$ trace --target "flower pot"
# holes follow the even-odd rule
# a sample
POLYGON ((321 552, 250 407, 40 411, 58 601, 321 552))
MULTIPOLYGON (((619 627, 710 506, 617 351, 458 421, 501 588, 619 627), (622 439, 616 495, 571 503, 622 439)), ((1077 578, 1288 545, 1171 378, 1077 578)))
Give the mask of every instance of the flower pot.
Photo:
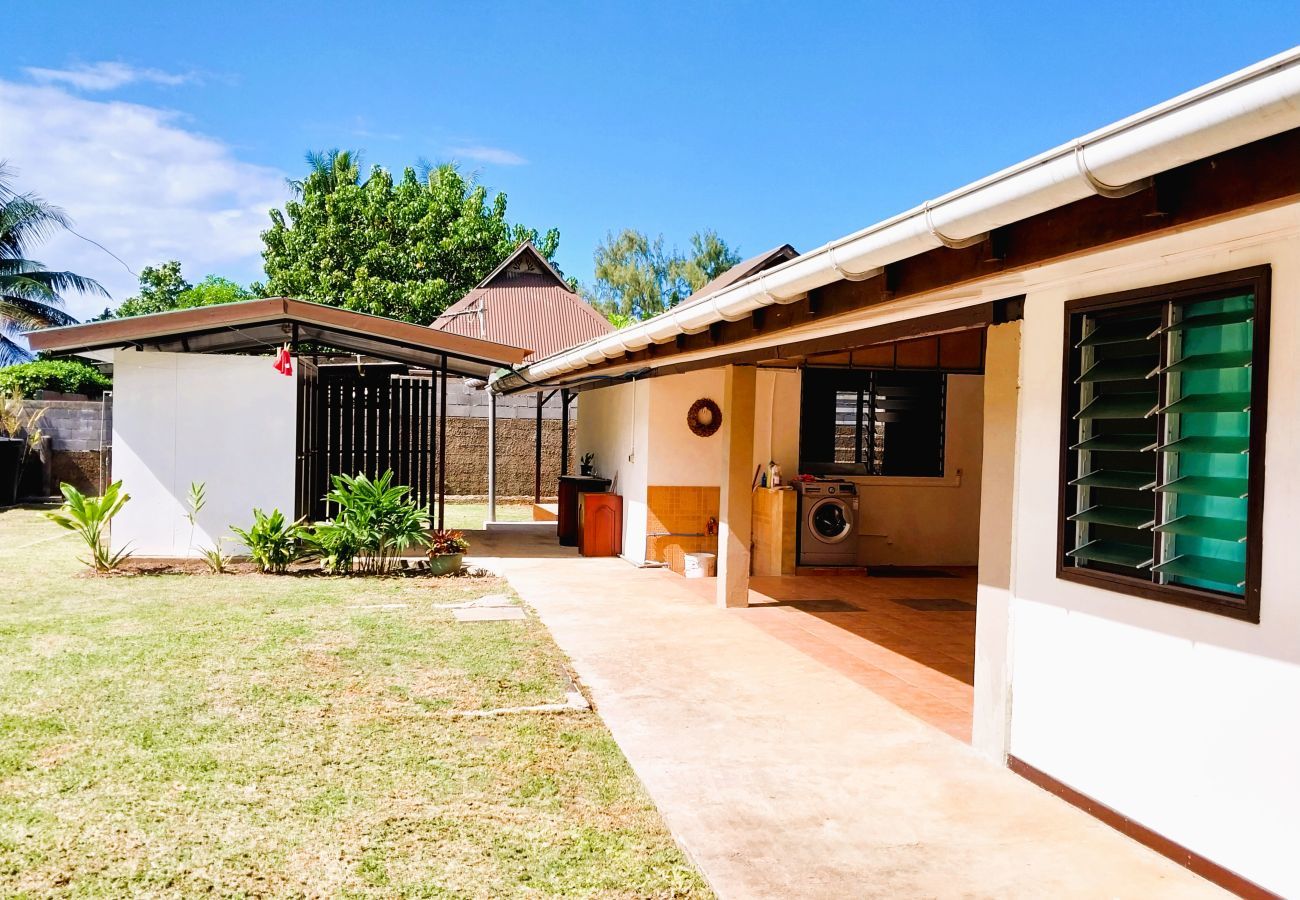
POLYGON ((590 477, 594 475, 594 467, 590 464, 582 464, 580 467, 580 474, 586 477, 590 477))
POLYGON ((463 553, 434 555, 429 557, 428 567, 430 574, 437 576, 458 573, 462 566, 463 553))

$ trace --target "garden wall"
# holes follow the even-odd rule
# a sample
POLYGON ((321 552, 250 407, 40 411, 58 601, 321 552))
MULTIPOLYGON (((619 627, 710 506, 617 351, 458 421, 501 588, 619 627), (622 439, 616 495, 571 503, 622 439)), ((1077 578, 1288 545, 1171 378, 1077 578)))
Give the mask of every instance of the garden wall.
POLYGON ((62 399, 67 396, 51 392, 41 392, 38 399, 24 400, 23 405, 26 413, 41 409, 46 410, 37 427, 47 439, 48 486, 42 472, 33 464, 23 481, 23 496, 45 496, 57 493, 60 482, 69 482, 84 492, 99 493, 106 483, 103 478, 109 468, 112 400, 62 399))

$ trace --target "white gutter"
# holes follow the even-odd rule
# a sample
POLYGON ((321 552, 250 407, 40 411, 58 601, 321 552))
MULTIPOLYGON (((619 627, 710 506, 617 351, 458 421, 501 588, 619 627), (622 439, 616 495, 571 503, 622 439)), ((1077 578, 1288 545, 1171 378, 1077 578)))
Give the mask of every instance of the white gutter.
POLYGON ((991 230, 1094 195, 1121 196, 1142 188, 1152 175, 1300 126, 1300 51, 1297 47, 1058 147, 716 292, 696 303, 688 302, 653 318, 536 361, 517 372, 499 373, 490 383, 497 393, 563 376, 650 345, 705 330, 714 323, 742 319, 761 307, 798 302, 810 291, 840 279, 859 280, 878 273, 884 266, 941 247, 958 247, 978 242, 991 230))

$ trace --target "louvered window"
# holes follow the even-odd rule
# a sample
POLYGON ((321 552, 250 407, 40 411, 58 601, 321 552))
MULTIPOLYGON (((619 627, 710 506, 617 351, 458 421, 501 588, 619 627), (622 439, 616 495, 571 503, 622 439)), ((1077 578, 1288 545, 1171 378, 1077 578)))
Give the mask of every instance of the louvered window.
POLYGON ((1258 621, 1259 519, 1262 508, 1262 459, 1268 299, 1267 268, 1151 290, 1076 301, 1067 306, 1067 374, 1061 572, 1064 577, 1102 582, 1143 595, 1258 621))
POLYGON ((946 398, 946 376, 940 372, 910 372, 810 367, 804 370, 801 415, 801 471, 810 474, 942 477, 944 473, 946 398))

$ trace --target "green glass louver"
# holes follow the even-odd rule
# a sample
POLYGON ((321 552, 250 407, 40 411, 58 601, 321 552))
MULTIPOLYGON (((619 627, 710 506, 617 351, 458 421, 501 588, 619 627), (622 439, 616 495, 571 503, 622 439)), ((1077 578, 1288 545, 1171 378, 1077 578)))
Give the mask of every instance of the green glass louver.
POLYGON ((1136 569, 1149 567, 1154 561, 1151 546, 1134 545, 1116 541, 1097 540, 1085 544, 1071 551, 1067 554, 1077 560, 1099 562, 1136 569))
POLYGON ((1246 478, 1215 477, 1209 476, 1183 476, 1168 483, 1155 487, 1156 492, 1227 498, 1243 499, 1247 496, 1248 482, 1246 478))
POLYGON ((1078 342, 1077 347, 1092 347, 1142 341, 1148 340, 1153 328, 1159 327, 1159 319, 1153 316, 1147 316, 1139 319, 1126 318, 1115 321, 1101 322, 1078 342))
POLYGON ((1135 491, 1142 490, 1150 490, 1154 483, 1154 476, 1149 473, 1135 471, 1113 470, 1097 470, 1070 481, 1073 486, 1111 488, 1135 491))
POLYGON ((1248 351, 1233 351, 1201 354, 1184 357, 1163 367, 1160 372, 1168 372, 1202 371, 1245 367, 1250 365, 1252 354, 1248 351))
POLYGON ((1080 410, 1076 417, 1080 419, 1145 419, 1155 407, 1157 400, 1156 393, 1139 392, 1137 393, 1124 393, 1104 394, 1096 397, 1080 410))
POLYGON ((1097 452, 1137 452, 1145 450, 1152 445, 1152 439, 1150 435, 1136 434, 1126 434, 1118 433, 1093 437, 1071 446, 1070 450, 1097 452))
POLYGON ((1237 455, 1248 453, 1249 448, 1249 435, 1208 436, 1210 435, 1193 435, 1180 438, 1153 448, 1157 451, 1168 453, 1191 453, 1237 455))
POLYGON ((1137 509, 1119 506, 1106 506, 1098 505, 1068 517, 1070 521, 1109 525, 1137 530, 1146 530, 1154 525, 1154 515, 1152 509, 1137 509))
POLYGON ((1247 532, 1246 521, 1221 517, 1212 517, 1185 515, 1155 526, 1155 531, 1162 533, 1177 534, 1238 543, 1245 541, 1247 532))
POLYGON ((1100 361, 1096 363, 1077 379, 1077 383, 1094 383, 1135 380, 1148 378, 1152 373, 1150 364, 1145 356, 1136 357, 1119 357, 1100 361))
POLYGON ((1243 324, 1252 321, 1254 316, 1253 308, 1244 308, 1228 311, 1187 316, 1167 326, 1162 326, 1159 331, 1161 333, 1185 331, 1198 328, 1221 328, 1227 326, 1243 324))
POLYGON ((1185 554, 1154 566, 1152 570, 1163 575, 1172 576, 1199 581, 1206 581, 1229 586, 1234 589, 1240 589, 1245 584, 1245 563, 1236 561, 1185 554))
POLYGON ((1158 408, 1156 412, 1162 414, 1214 413, 1240 413, 1249 411, 1251 397, 1250 393, 1216 393, 1212 394, 1193 394, 1185 395, 1163 407, 1158 408))

